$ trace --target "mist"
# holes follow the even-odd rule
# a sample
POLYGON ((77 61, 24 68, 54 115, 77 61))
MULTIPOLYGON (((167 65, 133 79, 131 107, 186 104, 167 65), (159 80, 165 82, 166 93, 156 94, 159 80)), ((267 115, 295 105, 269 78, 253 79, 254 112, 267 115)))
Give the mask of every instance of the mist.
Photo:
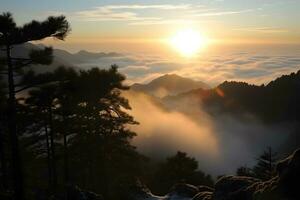
POLYGON ((129 127, 138 134, 132 141, 141 153, 153 158, 158 159, 163 159, 176 153, 176 151, 183 151, 194 157, 198 160, 200 169, 215 176, 234 173, 238 167, 247 165, 249 167, 255 163, 257 157, 269 146, 276 149, 288 138, 288 126, 284 125, 278 125, 274 126, 266 125, 253 117, 246 121, 238 119, 228 115, 220 115, 212 117, 201 108, 201 102, 197 99, 185 99, 173 104, 163 104, 160 100, 142 93, 130 91, 124 94, 129 100, 132 109, 130 113, 141 124, 129 127))

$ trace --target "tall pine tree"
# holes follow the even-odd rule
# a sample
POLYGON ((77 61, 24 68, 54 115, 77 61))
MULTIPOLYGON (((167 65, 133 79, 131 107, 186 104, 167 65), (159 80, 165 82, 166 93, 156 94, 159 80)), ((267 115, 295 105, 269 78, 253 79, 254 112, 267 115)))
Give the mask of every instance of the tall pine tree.
POLYGON ((32 51, 29 56, 29 58, 16 58, 11 56, 11 50, 15 44, 17 45, 32 41, 41 40, 48 37, 51 37, 63 40, 67 35, 70 29, 67 21, 64 16, 54 17, 50 17, 46 20, 41 22, 35 21, 35 20, 22 26, 17 26, 10 13, 3 13, 0 17, 0 46, 4 47, 5 55, 6 68, 2 69, 1 73, 7 75, 8 89, 8 129, 10 138, 12 157, 13 180, 14 184, 14 199, 19 200, 23 200, 24 198, 23 176, 22 171, 22 166, 19 147, 16 116, 16 94, 33 86, 38 83, 32 83, 28 85, 19 84, 15 78, 16 76, 22 74, 24 68, 36 63, 43 64, 50 64, 52 61, 52 49, 48 48, 38 51, 32 51))

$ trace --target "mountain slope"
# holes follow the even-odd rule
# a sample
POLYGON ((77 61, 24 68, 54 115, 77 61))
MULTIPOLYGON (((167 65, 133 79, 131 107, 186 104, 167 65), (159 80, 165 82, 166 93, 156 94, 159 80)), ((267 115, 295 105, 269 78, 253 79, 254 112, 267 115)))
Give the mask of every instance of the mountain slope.
MULTIPOLYGON (((43 73, 47 71, 51 71, 60 66, 74 67, 75 68, 80 67, 79 65, 83 63, 88 63, 95 60, 108 57, 110 58, 120 56, 122 55, 114 52, 107 53, 101 52, 98 53, 90 52, 82 50, 74 54, 64 50, 60 49, 53 49, 53 62, 51 65, 43 66, 32 66, 33 69, 38 73, 43 73)), ((22 58, 28 58, 29 54, 31 50, 40 49, 46 47, 42 44, 24 43, 26 44, 19 45, 15 45, 12 50, 11 52, 13 57, 22 58)), ((0 51, 0 57, 4 56, 4 51, 0 51)))
MULTIPOLYGON (((65 53, 61 56, 57 56, 56 51, 55 49, 53 53, 54 56, 53 61, 51 65, 41 66, 32 66, 34 70, 38 73, 42 73, 47 71, 51 71, 60 66, 70 66, 74 67, 75 66, 66 59, 64 58, 67 58, 69 53, 65 51, 61 50, 58 50, 63 52, 65 53)), ((38 45, 30 43, 26 43, 22 45, 16 45, 13 47, 11 52, 12 56, 12 57, 23 58, 28 58, 31 50, 35 50, 44 48, 44 46, 42 45, 38 45)), ((3 51, 0 51, 0 57, 5 55, 3 51)))
POLYGON ((226 81, 213 89, 206 90, 200 89, 192 90, 188 92, 179 94, 175 96, 169 96, 162 99, 167 104, 184 102, 183 100, 194 98, 198 98, 201 102, 202 105, 210 114, 215 115, 222 113, 234 114, 238 115, 249 114, 253 115, 268 123, 274 123, 286 121, 296 121, 300 122, 300 76, 300 69, 298 72, 288 75, 284 75, 265 85, 260 86, 252 85, 242 82, 228 82, 226 81))
POLYGON ((144 92, 152 95, 158 97, 164 97, 168 95, 176 95, 180 93, 189 91, 193 89, 199 88, 208 89, 209 87, 208 85, 200 81, 194 81, 194 80, 182 77, 175 74, 167 74, 162 76, 151 81, 150 83, 146 84, 133 84, 131 87, 132 90, 144 92))

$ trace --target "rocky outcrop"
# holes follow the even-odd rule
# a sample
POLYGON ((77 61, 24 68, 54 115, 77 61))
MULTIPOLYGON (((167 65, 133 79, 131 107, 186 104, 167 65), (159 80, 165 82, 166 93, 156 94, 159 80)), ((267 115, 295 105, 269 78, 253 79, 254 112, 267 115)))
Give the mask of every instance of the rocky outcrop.
POLYGON ((240 191, 245 189, 252 185, 253 184, 259 182, 259 180, 254 178, 249 177, 237 176, 224 176, 217 181, 215 185, 215 190, 213 194, 213 199, 222 200, 231 200, 234 195, 240 191))
POLYGON ((168 194, 166 199, 171 199, 175 197, 187 198, 190 199, 196 195, 198 192, 199 194, 199 189, 196 187, 192 185, 188 184, 181 183, 173 186, 169 194, 168 194))
POLYGON ((212 200, 213 196, 212 198, 213 192, 201 192, 199 193, 192 198, 192 200, 212 200))
MULTIPOLYGON (((224 194, 228 200, 238 200, 240 199, 247 200, 300 200, 299 182, 300 178, 300 150, 296 150, 292 155, 278 163, 277 168, 277 176, 267 181, 261 182, 263 181, 257 181, 247 187, 242 186, 234 192, 224 193, 224 194)), ((223 198, 213 198, 217 200, 221 200, 223 198)), ((216 187, 216 193, 218 193, 218 188, 216 187)))
POLYGON ((137 179, 135 186, 134 184, 131 188, 130 195, 128 199, 137 200, 163 200, 164 198, 165 197, 161 197, 153 195, 147 186, 143 184, 138 180, 137 179))
POLYGON ((153 195, 149 189, 144 185, 139 182, 137 182, 136 187, 135 185, 133 191, 132 189, 133 194, 131 198, 134 200, 189 200, 199 193, 199 191, 198 187, 188 184, 181 183, 179 184, 174 185, 171 190, 167 195, 163 196, 157 196, 153 195))
POLYGON ((195 186, 188 184, 180 183, 175 185, 174 185, 169 193, 169 194, 166 195, 165 200, 171 200, 188 199, 186 200, 192 199, 195 195, 199 193, 199 189, 195 186))
POLYGON ((291 155, 277 164, 277 175, 268 181, 263 181, 251 177, 235 176, 224 176, 217 181, 214 189, 204 186, 200 186, 196 187, 188 184, 178 184, 173 187, 170 193, 163 197, 158 197, 152 194, 149 189, 143 189, 144 196, 140 195, 138 199, 136 198, 132 200, 300 200, 300 189, 299 185, 300 177, 300 148, 291 155))

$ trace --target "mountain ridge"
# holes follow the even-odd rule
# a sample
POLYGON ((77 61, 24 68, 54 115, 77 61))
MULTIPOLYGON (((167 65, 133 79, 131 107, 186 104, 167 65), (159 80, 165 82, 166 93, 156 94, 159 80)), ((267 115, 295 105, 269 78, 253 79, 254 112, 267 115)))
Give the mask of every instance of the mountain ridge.
POLYGON ((199 88, 175 95, 171 96, 167 96, 162 99, 165 103, 179 102, 183 100, 183 99, 198 98, 204 108, 212 115, 222 113, 235 114, 239 115, 243 113, 250 113, 258 117, 266 123, 274 123, 286 121, 296 121, 300 122, 300 116, 296 113, 300 113, 300 106, 298 102, 300 102, 300 70, 288 75, 283 75, 275 79, 268 84, 259 86, 257 85, 252 85, 245 82, 226 81, 214 88, 210 89, 203 89, 199 88))
POLYGON ((142 84, 136 83, 131 86, 131 89, 137 91, 144 92, 160 98, 170 95, 174 95, 194 89, 199 88, 207 89, 211 87, 205 83, 201 81, 196 81, 188 78, 182 77, 176 74, 166 74, 164 75, 159 77, 153 80, 147 84, 142 84))

